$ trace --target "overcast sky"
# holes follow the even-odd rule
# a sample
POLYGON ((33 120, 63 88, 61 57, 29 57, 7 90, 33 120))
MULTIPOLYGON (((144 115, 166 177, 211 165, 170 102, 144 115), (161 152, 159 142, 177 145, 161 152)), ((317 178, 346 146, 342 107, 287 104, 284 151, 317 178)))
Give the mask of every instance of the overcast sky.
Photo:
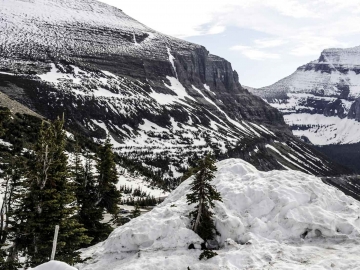
POLYGON ((269 85, 295 71, 297 67, 318 58, 322 50, 326 48, 343 47, 352 47, 360 45, 360 0, 216 0, 184 0, 180 1, 158 0, 102 0, 102 1, 122 9, 125 13, 157 31, 203 45, 212 53, 225 58, 231 62, 234 69, 238 71, 240 83, 247 86, 258 87, 269 85))

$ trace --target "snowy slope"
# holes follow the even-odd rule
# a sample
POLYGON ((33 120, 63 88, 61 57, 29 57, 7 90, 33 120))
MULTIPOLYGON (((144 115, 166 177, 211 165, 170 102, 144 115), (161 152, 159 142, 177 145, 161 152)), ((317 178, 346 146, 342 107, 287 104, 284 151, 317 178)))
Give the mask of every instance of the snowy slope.
POLYGON ((357 130, 360 128, 358 111, 358 106, 355 101, 360 97, 360 46, 347 49, 330 49, 324 50, 318 60, 309 63, 299 68, 291 75, 270 86, 258 89, 248 89, 253 93, 263 98, 273 106, 281 111, 285 116, 286 123, 290 125, 297 136, 305 136, 313 143, 317 145, 340 144, 356 143, 360 141, 357 130))
POLYGON ((341 144, 349 144, 356 143, 360 141, 360 122, 353 119, 349 119, 347 118, 341 119, 335 116, 325 116, 321 114, 297 113, 298 114, 292 114, 284 115, 284 119, 289 125, 293 127, 293 134, 300 137, 303 136, 307 137, 313 144, 318 145, 341 144), (307 127, 304 129, 301 127, 307 127))
POLYGON ((217 163, 218 171, 213 182, 222 195, 223 203, 216 201, 215 214, 216 226, 221 235, 217 237, 221 247, 216 257, 207 261, 198 261, 200 250, 187 250, 192 242, 197 248, 202 241, 189 227, 188 214, 194 206, 186 204, 186 197, 191 179, 185 181, 160 205, 151 211, 116 229, 107 240, 83 251, 82 256, 92 258, 82 265, 78 265, 79 269, 106 269, 110 270, 123 269, 184 269, 188 266, 192 269, 264 269, 268 267, 275 269, 355 269, 359 264, 360 221, 359 217, 360 203, 334 188, 323 183, 320 178, 294 171, 281 171, 261 172, 245 161, 238 159, 229 159, 217 163))
POLYGON ((36 270, 76 270, 76 268, 70 266, 62 262, 56 261, 52 261, 45 263, 34 268, 28 268, 31 270, 31 269, 36 270))
POLYGON ((177 186, 175 182, 189 166, 192 160, 201 157, 207 152, 213 152, 218 158, 239 157, 247 160, 261 170, 281 169, 287 167, 318 175, 340 174, 343 170, 291 135, 281 114, 261 99, 251 94, 240 85, 237 74, 227 60, 210 54, 204 47, 164 35, 141 24, 118 9, 94 0, 50 0, 0 0, 0 92, 28 107, 45 118, 52 119, 65 114, 67 127, 98 142, 102 141, 109 135, 116 151, 120 154, 138 162, 169 183, 170 188, 177 186), (281 151, 279 155, 265 145, 271 145, 281 151))
POLYGON ((120 53, 125 53, 129 54, 141 52, 144 48, 153 46, 152 39, 156 39, 158 35, 155 31, 145 26, 128 16, 118 9, 100 2, 92 0, 81 0, 77 1, 69 0, 54 0, 50 1, 44 0, 27 1, 15 0, 1 0, 0 21, 0 41, 1 47, 0 51, 8 55, 25 54, 31 54, 35 53, 27 44, 29 41, 40 50, 50 46, 56 48, 59 53, 68 53, 72 51, 77 54, 86 53, 107 53, 111 54, 120 53), (95 38, 98 30, 107 33, 107 40, 100 40, 98 43, 95 38), (119 38, 122 34, 125 38, 124 42, 120 39, 121 44, 119 44, 119 38), (82 32, 81 39, 77 30, 82 32), (122 33, 116 33, 120 28, 122 33))
MULTIPOLYGON (((144 193, 150 197, 159 198, 165 197, 170 193, 162 189, 157 186, 155 186, 153 182, 145 176, 136 170, 132 171, 124 165, 122 166, 117 163, 116 168, 118 176, 118 181, 116 185, 117 189, 120 190, 125 187, 129 189, 135 190, 137 189, 144 193)), ((91 170, 94 176, 97 176, 96 161, 96 157, 95 153, 90 153, 91 159, 90 163, 91 165, 91 170)), ((75 157, 74 153, 67 152, 68 160, 68 166, 71 167, 75 162, 75 157)), ((135 200, 140 198, 135 196, 131 193, 126 194, 122 193, 122 200, 126 200, 131 198, 135 200)), ((86 158, 83 153, 79 157, 84 168, 86 164, 86 158)), ((1 206, 2 194, 3 190, 0 185, 0 204, 1 206)), ((2 179, 0 177, 0 182, 1 184, 2 179)))

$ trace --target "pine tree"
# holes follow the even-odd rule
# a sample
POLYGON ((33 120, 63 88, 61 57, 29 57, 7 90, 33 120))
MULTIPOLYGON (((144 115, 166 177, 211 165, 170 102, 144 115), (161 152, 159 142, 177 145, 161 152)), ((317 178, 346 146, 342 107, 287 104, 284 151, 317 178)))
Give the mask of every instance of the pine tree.
POLYGON ((117 217, 119 210, 118 204, 120 204, 121 200, 121 193, 117 190, 116 185, 118 181, 116 166, 114 159, 114 154, 112 151, 112 145, 108 136, 106 140, 99 152, 99 158, 97 166, 98 176, 98 193, 97 197, 98 199, 97 204, 114 216, 117 217))
MULTIPOLYGON (((86 158, 85 169, 81 163, 80 154, 80 148, 77 146, 75 150, 74 171, 74 180, 76 187, 76 193, 78 208, 78 218, 80 223, 83 224, 87 231, 86 234, 93 239, 89 245, 93 245, 97 243, 106 239, 112 230, 111 226, 107 224, 101 222, 103 219, 103 209, 98 205, 96 205, 96 201, 95 199, 98 193, 97 185, 96 184, 95 179, 91 171, 91 159, 89 153, 86 154, 86 158)), ((87 244, 83 244, 82 247, 88 246, 87 244)))
POLYGON ((56 259, 72 264, 80 260, 79 254, 76 250, 80 248, 83 244, 89 243, 91 239, 85 234, 85 229, 77 220, 74 215, 76 211, 75 196, 74 186, 69 183, 69 176, 67 161, 67 156, 65 150, 66 137, 63 128, 64 120, 57 119, 47 127, 43 123, 35 149, 33 158, 30 163, 27 184, 28 191, 24 200, 24 211, 26 214, 26 229, 27 241, 30 243, 26 249, 28 262, 31 266, 40 264, 48 261, 51 254, 52 244, 55 225, 59 225, 60 227, 57 246, 56 259))
POLYGON ((10 112, 9 109, 5 108, 0 108, 0 136, 3 136, 5 131, 4 127, 3 126, 4 123, 8 120, 10 116, 10 112))
POLYGON ((18 258, 18 250, 25 246, 22 242, 22 228, 24 225, 22 218, 21 200, 23 192, 22 183, 24 181, 23 177, 24 173, 24 158, 17 156, 13 156, 10 162, 4 178, 5 182, 5 190, 0 212, 1 217, 0 220, 0 247, 8 243, 12 243, 10 247, 0 250, 0 264, 3 268, 8 270, 13 269, 17 269, 21 267, 18 258))
POLYGON ((138 203, 136 203, 133 210, 132 210, 131 214, 131 218, 135 218, 141 215, 141 213, 140 208, 138 203))
POLYGON ((196 172, 194 179, 191 185, 191 193, 187 195, 187 200, 188 204, 196 204, 195 208, 196 209, 189 214, 191 221, 193 231, 195 232, 205 241, 214 239, 216 228, 213 219, 213 213, 211 209, 214 207, 214 200, 222 201, 221 195, 211 183, 214 177, 214 173, 217 169, 216 170, 215 161, 208 154, 204 159, 199 161, 196 168, 192 171, 196 172))

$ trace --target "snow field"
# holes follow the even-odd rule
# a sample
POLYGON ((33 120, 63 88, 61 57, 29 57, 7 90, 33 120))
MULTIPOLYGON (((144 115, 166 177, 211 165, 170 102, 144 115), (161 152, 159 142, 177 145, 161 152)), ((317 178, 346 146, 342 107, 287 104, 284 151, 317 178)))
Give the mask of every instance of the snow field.
POLYGON ((356 143, 360 141, 359 135, 357 136, 360 125, 354 120, 337 117, 326 117, 322 114, 312 115, 307 114, 316 112, 312 104, 330 104, 336 101, 340 98, 344 116, 346 116, 355 100, 360 97, 360 76, 357 71, 360 63, 360 47, 342 49, 328 49, 323 51, 319 59, 308 64, 298 68, 294 73, 270 86, 259 89, 250 89, 251 92, 264 98, 272 106, 280 110, 284 115, 285 121, 290 125, 300 125, 307 130, 293 130, 295 136, 306 136, 312 143, 317 145, 346 144, 356 143), (306 128, 305 126, 309 124, 310 120, 312 127, 306 128))
POLYGON ((107 240, 83 251, 82 257, 93 257, 86 264, 78 265, 79 269, 107 269, 111 270, 124 269, 184 269, 188 266, 192 269, 264 269, 272 265, 276 269, 330 269, 332 264, 337 269, 351 269, 346 267, 360 261, 353 253, 360 251, 355 245, 360 239, 360 220, 359 215, 360 203, 322 182, 320 178, 294 171, 281 171, 261 172, 251 165, 241 159, 229 159, 217 163, 218 171, 213 182, 222 196, 224 202, 216 202, 215 213, 216 227, 220 234, 217 238, 221 246, 217 256, 207 261, 198 261, 200 250, 187 250, 188 246, 193 242, 197 248, 202 241, 189 227, 188 213, 193 209, 194 205, 187 205, 186 198, 192 178, 184 181, 164 202, 148 213, 139 217, 116 229, 107 240))
POLYGON ((353 119, 346 119, 348 118, 341 119, 335 116, 329 117, 323 115, 317 114, 297 113, 299 114, 294 114, 284 115, 284 119, 287 124, 291 126, 295 125, 309 127, 305 130, 293 130, 293 134, 297 136, 306 136, 313 144, 318 145, 341 144, 347 144, 356 143, 360 141, 359 133, 360 131, 360 123, 353 119))
MULTIPOLYGON (((138 174, 129 172, 128 170, 118 165, 116 167, 118 174, 118 182, 116 186, 119 191, 122 186, 125 186, 134 190, 139 189, 144 192, 150 196, 154 196, 155 198, 159 198, 166 197, 169 193, 155 186, 151 186, 151 183, 147 180, 145 176, 138 174)), ((91 162, 91 170, 94 176, 97 177, 96 165, 96 161, 92 159, 91 162)), ((74 164, 75 158, 74 154, 67 152, 69 165, 74 164)), ((122 199, 125 200, 131 198, 138 199, 138 197, 135 197, 131 194, 122 194, 122 199)), ((86 158, 84 155, 80 155, 80 159, 83 166, 85 166, 86 162, 86 158)), ((2 197, 0 193, 0 206, 2 197)), ((91 153, 92 157, 95 153, 91 153)))
POLYGON ((70 266, 65 263, 58 261, 49 261, 49 262, 42 264, 34 268, 30 268, 30 270, 32 269, 35 270, 76 270, 76 268, 70 266))

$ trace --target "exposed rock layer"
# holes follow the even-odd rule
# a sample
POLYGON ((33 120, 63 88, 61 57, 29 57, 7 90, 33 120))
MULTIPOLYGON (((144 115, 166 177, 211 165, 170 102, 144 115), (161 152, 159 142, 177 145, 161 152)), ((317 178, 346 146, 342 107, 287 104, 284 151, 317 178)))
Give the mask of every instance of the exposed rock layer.
POLYGON ((109 133, 116 149, 132 158, 141 160, 150 168, 158 171, 163 177, 176 178, 188 166, 189 158, 203 155, 207 151, 213 151, 220 157, 235 155, 253 161, 261 170, 278 169, 290 167, 316 174, 338 174, 342 169, 329 162, 312 149, 293 137, 279 112, 243 88, 238 81, 238 76, 228 61, 210 54, 204 47, 161 34, 130 18, 120 10, 93 0, 55 0, 51 1, 39 0, 25 1, 3 0, 0 12, 0 91, 49 119, 65 113, 70 128, 97 139, 104 139, 109 133), (275 146, 274 151, 266 145, 275 146), (312 163, 306 162, 310 158, 312 163))

